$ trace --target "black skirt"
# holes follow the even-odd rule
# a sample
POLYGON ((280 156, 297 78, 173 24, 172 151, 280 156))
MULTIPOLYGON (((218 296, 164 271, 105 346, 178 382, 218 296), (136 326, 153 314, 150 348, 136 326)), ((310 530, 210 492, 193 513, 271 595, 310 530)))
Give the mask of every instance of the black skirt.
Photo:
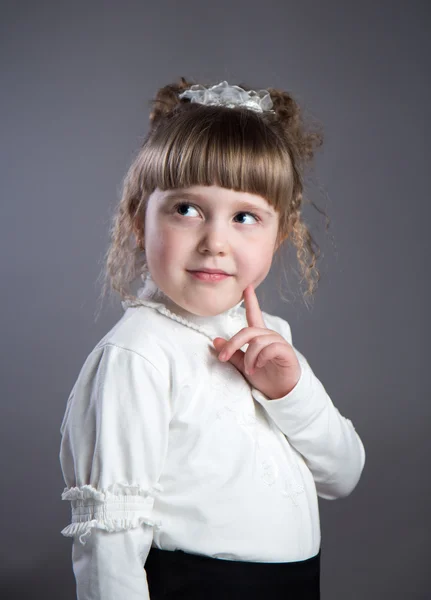
POLYGON ((275 563, 238 561, 219 559, 187 553, 179 550, 167 551, 152 547, 145 564, 147 579, 151 600, 239 600, 243 598, 247 600, 261 599, 266 597, 270 600, 320 600, 320 563, 321 549, 316 556, 303 561, 275 563))

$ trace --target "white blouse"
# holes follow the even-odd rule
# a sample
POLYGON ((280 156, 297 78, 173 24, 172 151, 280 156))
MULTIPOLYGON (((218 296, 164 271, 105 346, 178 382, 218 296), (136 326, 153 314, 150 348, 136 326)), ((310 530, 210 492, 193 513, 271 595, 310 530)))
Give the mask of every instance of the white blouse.
MULTIPOLYGON (((72 558, 79 600, 149 599, 144 565, 151 545, 168 550, 176 549, 217 558, 261 562, 287 562, 308 559, 318 553, 321 540, 317 497, 335 499, 349 495, 358 483, 365 461, 364 447, 350 420, 340 414, 302 354, 295 348, 302 372, 296 387, 283 398, 271 400, 250 385, 232 364, 219 362, 212 340, 218 336, 229 339, 248 324, 242 302, 215 317, 203 317, 191 314, 172 302, 149 277, 138 294, 145 306, 136 307, 124 302, 125 314, 88 355, 70 395, 61 429, 60 460, 66 486, 61 498, 71 501, 72 521, 61 533, 74 538, 72 558)), ((266 326, 292 343, 290 327, 282 318, 262 312, 266 326)))

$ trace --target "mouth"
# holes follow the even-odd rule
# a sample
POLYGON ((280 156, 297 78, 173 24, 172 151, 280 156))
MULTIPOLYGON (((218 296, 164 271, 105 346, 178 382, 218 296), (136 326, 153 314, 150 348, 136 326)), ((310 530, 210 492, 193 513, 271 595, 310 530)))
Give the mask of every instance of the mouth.
POLYGON ((188 271, 192 277, 203 282, 216 282, 224 280, 230 277, 230 275, 226 273, 222 272, 195 271, 188 271))
POLYGON ((199 273, 218 274, 228 276, 232 275, 222 270, 203 268, 202 269, 194 270, 189 270, 189 272, 195 273, 199 273))

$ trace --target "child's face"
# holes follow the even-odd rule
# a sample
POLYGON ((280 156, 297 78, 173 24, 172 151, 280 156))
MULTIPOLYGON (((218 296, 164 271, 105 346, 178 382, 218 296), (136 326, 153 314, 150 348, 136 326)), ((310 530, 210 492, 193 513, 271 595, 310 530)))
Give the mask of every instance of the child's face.
POLYGON ((214 316, 229 309, 242 299, 244 289, 252 282, 255 289, 266 277, 271 267, 278 229, 278 215, 263 197, 243 192, 238 192, 215 186, 193 186, 187 189, 162 191, 157 188, 148 199, 145 222, 145 253, 150 274, 159 288, 177 304, 189 312, 202 316, 214 316), (210 268, 222 270, 232 275, 215 283, 198 280, 189 271, 210 268), (255 214, 259 221, 253 216, 250 212, 255 214))

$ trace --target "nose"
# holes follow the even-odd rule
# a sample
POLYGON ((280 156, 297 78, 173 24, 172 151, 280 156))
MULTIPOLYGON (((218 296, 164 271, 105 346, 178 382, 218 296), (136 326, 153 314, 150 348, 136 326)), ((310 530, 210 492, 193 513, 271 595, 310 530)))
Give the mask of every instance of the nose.
POLYGON ((199 251, 212 254, 226 253, 229 247, 228 237, 226 229, 221 226, 214 225, 210 225, 205 230, 199 243, 199 251))

